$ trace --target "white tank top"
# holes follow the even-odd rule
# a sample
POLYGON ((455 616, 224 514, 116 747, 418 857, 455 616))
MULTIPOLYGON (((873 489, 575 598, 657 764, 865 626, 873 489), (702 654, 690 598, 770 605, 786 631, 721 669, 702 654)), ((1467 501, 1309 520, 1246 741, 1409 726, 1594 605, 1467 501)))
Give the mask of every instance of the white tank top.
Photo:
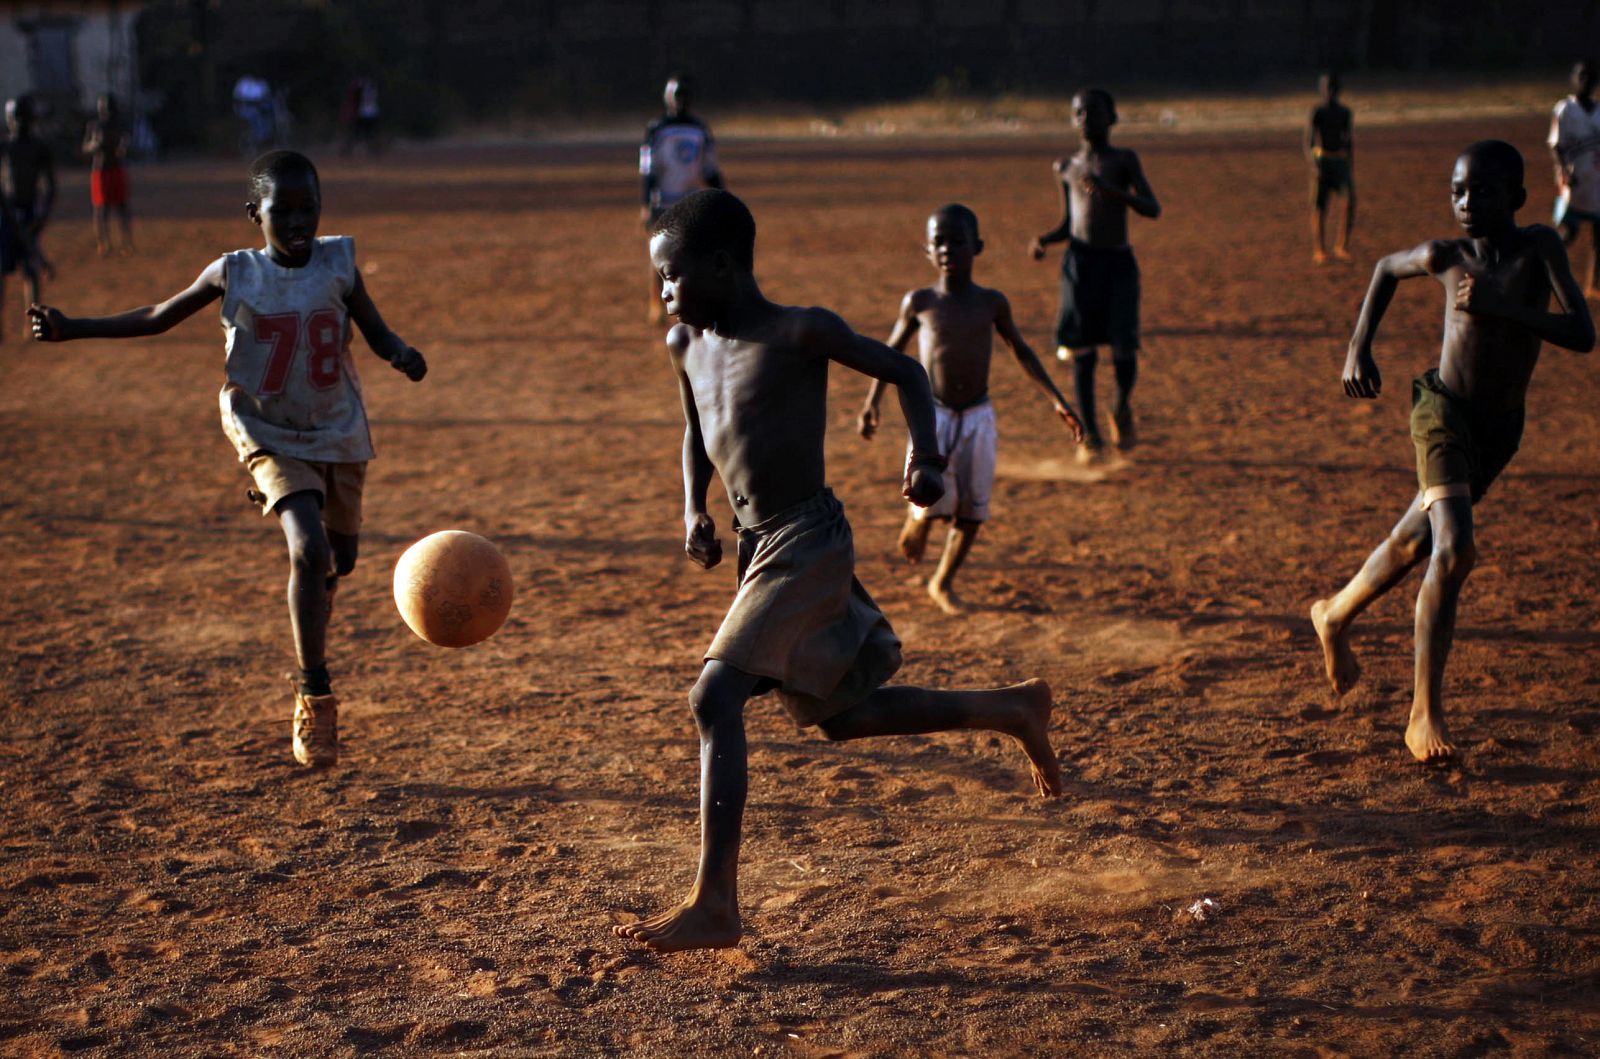
POLYGON ((267 250, 238 250, 224 256, 226 290, 221 313, 225 333, 227 381, 219 397, 224 430, 243 461, 260 451, 320 462, 365 462, 374 456, 359 380, 350 353, 350 323, 345 300, 355 285, 355 245, 350 237, 316 238, 309 261, 301 268, 287 268, 273 262, 267 250))
POLYGON ((1566 191, 1571 207, 1592 215, 1600 215, 1600 102, 1586 112, 1576 98, 1569 96, 1555 106, 1547 142, 1549 146, 1560 148, 1566 161, 1574 168, 1577 184, 1566 191))

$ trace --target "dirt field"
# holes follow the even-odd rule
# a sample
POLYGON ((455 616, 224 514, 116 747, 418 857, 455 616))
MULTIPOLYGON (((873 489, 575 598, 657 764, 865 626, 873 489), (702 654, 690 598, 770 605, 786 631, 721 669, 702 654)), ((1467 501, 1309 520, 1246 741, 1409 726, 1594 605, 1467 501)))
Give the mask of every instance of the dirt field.
MULTIPOLYGON (((1446 181, 1456 151, 1485 134, 1511 138, 1530 158, 1528 222, 1548 217, 1551 193, 1539 121, 1380 128, 1361 137, 1358 264, 1317 270, 1310 265, 1303 170, 1294 132, 1134 138, 1166 214, 1133 227, 1145 284, 1140 447, 1131 461, 1083 473, 1050 412, 1007 358, 994 371, 1003 437, 996 510, 964 574, 970 616, 943 617, 891 552, 900 517, 897 432, 865 445, 850 430, 866 382, 836 370, 829 468, 855 528, 861 576, 906 640, 907 682, 980 687, 1040 675, 1058 689, 1054 737, 1069 771, 1066 798, 1038 801, 1015 748, 967 734, 835 745, 794 729, 770 699, 749 709, 753 777, 741 884, 749 937, 736 951, 659 957, 612 938, 609 927, 678 899, 692 878, 697 751, 685 696, 733 588, 730 565, 705 574, 681 556, 680 416, 658 329, 648 328, 631 147, 410 149, 381 161, 325 164, 324 233, 354 234, 370 288, 391 325, 429 355, 433 371, 415 388, 359 349, 376 433, 361 567, 340 593, 329 653, 345 707, 341 767, 315 776, 291 764, 284 548, 277 525, 254 514, 216 413, 222 337, 211 310, 160 340, 47 347, 20 341, 17 285, 8 286, 0 369, 0 517, 5 741, 0 742, 0 1053, 11 1055, 955 1056, 1096 1054, 1535 1056, 1600 1053, 1600 481, 1598 360, 1549 350, 1534 387, 1523 452, 1478 511, 1481 561, 1467 589, 1447 687, 1461 767, 1423 770, 1404 751, 1414 580, 1375 607, 1356 636, 1367 677, 1341 705, 1329 699, 1305 609, 1354 570, 1413 495, 1407 382, 1437 357, 1441 293, 1431 282, 1403 286, 1378 347, 1387 389, 1377 404, 1345 400, 1337 382, 1346 340, 1376 255, 1452 231, 1446 181), (459 653, 428 647, 400 624, 388 575, 408 542, 447 526, 487 533, 509 553, 520 599, 497 638, 459 653), (1183 910, 1205 897, 1217 907, 1203 922, 1183 910)), ((886 335, 903 290, 932 278, 918 246, 926 212, 952 198, 976 208, 988 243, 977 276, 1009 293, 1025 333, 1047 354, 1058 266, 1026 260, 1026 238, 1055 222, 1048 141, 726 143, 724 168, 759 220, 758 274, 775 299, 832 306, 866 334, 886 335)), ((178 290, 216 253, 252 242, 239 165, 188 163, 136 169, 139 257, 96 259, 82 173, 66 176, 49 301, 78 314, 133 307, 178 290)))

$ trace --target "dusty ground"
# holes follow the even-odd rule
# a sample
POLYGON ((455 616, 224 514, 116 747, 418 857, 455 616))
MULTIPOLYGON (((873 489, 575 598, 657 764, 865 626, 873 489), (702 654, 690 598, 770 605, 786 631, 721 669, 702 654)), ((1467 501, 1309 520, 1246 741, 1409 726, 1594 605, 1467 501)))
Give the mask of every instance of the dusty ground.
MULTIPOLYGON (((1145 276, 1146 351, 1138 398, 1146 442, 1129 464, 1081 474, 1055 421, 1010 362, 996 362, 1003 460, 995 520, 979 542, 962 587, 981 607, 961 621, 937 614, 891 549, 899 520, 897 442, 859 443, 849 428, 865 382, 837 371, 830 472, 856 527, 860 573, 906 640, 908 681, 973 687, 1042 675, 1059 690, 1054 736, 1069 769, 1067 797, 1037 801, 1015 749, 967 734, 835 746, 793 729, 769 700, 750 709, 753 779, 742 885, 750 935, 737 951, 658 958, 612 938, 610 925, 680 897, 695 851, 696 749, 684 697, 733 586, 728 568, 704 574, 680 555, 679 414, 659 335, 642 322, 646 278, 628 147, 412 150, 381 162, 326 163, 325 232, 354 234, 377 304, 434 365, 418 388, 369 358, 363 364, 380 452, 369 482, 363 566, 342 592, 330 649, 344 708, 344 762, 329 775, 299 772, 288 758, 289 652, 281 534, 253 513, 215 413, 222 354, 213 311, 156 341, 23 345, 12 285, 0 348, 0 537, 4 543, 4 742, 0 744, 0 1052, 9 1055, 1001 1055, 1005 1054, 1594 1055, 1600 1048, 1600 655, 1597 359, 1550 351, 1535 383, 1523 453, 1480 510, 1481 563, 1468 588, 1447 693, 1464 764, 1441 772, 1412 765, 1400 741, 1409 690, 1411 584, 1376 606, 1357 637, 1368 676, 1341 706, 1326 695, 1305 608, 1352 571, 1412 495, 1406 382, 1436 356, 1441 293, 1429 282, 1402 288, 1379 346, 1388 390, 1376 405, 1346 401, 1337 383, 1345 343, 1375 255, 1451 231, 1445 181, 1456 150, 1486 133, 1513 138, 1530 156, 1530 221, 1549 215, 1540 122, 1500 120, 1378 129, 1362 137, 1359 264, 1317 271, 1309 265, 1302 166, 1293 132, 1134 138, 1167 213, 1133 226, 1145 276), (409 541, 446 526, 487 533, 510 555, 520 600, 497 638, 461 653, 427 647, 402 627, 389 597, 389 570, 409 541), (1209 896, 1219 908, 1201 923, 1182 910, 1209 896)), ((761 222, 757 271, 775 298, 833 306, 867 334, 886 334, 902 291, 930 277, 917 245, 927 210, 951 198, 973 205, 986 227, 979 277, 1009 292, 1026 334, 1047 351, 1057 266, 1025 259, 1025 239, 1054 222, 1048 164, 1059 142, 725 144, 725 168, 761 222)), ((191 163, 138 169, 139 257, 96 260, 81 173, 66 179, 51 299, 71 313, 131 307, 180 289, 214 254, 249 242, 239 165, 191 163)))

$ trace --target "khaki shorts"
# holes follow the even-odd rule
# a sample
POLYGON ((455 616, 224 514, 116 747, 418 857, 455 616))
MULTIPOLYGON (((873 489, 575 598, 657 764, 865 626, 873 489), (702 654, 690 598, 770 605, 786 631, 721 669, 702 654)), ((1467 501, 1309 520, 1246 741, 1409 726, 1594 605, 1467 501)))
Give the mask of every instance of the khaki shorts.
POLYGON ((367 463, 332 463, 309 461, 268 453, 256 453, 247 459, 247 468, 256 486, 250 492, 250 498, 260 506, 263 515, 272 513, 283 498, 294 493, 308 491, 316 493, 321 501, 323 522, 330 531, 349 536, 357 535, 361 525, 361 504, 367 463))

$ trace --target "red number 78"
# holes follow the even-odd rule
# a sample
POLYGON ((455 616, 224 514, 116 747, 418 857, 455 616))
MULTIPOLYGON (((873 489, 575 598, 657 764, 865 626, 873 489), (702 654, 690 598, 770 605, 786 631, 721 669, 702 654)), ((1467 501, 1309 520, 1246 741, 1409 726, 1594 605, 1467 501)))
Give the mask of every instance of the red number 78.
MULTIPOLYGON (((258 342, 270 342, 271 347, 257 392, 262 396, 278 395, 284 391, 302 334, 301 319, 299 313, 280 313, 255 316, 255 337, 258 342)), ((305 323, 304 331, 310 355, 307 361, 308 376, 313 388, 325 391, 338 383, 342 373, 343 327, 340 315, 333 309, 321 309, 312 313, 305 323)))

